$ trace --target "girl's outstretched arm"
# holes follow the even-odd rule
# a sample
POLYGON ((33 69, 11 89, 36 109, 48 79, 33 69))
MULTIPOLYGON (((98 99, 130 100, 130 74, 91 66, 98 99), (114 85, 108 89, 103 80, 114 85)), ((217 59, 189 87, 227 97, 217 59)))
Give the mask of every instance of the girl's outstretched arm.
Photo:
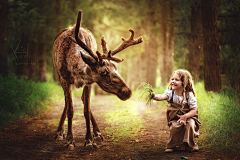
POLYGON ((168 96, 164 94, 158 94, 154 95, 152 99, 158 101, 167 100, 168 98, 168 96))

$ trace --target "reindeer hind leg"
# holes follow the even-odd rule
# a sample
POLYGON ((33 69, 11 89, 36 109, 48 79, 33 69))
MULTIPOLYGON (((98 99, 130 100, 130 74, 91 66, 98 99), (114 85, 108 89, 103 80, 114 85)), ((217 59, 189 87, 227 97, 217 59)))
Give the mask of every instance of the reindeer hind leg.
POLYGON ((65 137, 64 126, 64 122, 66 118, 66 114, 67 108, 66 103, 61 117, 60 120, 56 135, 55 136, 55 140, 63 140, 65 137))
POLYGON ((62 80, 60 80, 62 87, 64 91, 65 99, 65 104, 63 112, 60 119, 57 131, 55 138, 57 140, 63 140, 65 138, 64 123, 65 120, 67 115, 68 105, 67 100, 66 93, 68 89, 67 88, 67 84, 66 86, 67 82, 64 79, 60 78, 62 80))
POLYGON ((66 115, 68 118, 68 131, 66 139, 68 144, 68 147, 71 149, 73 149, 75 145, 74 144, 73 140, 72 127, 72 120, 74 111, 73 110, 72 98, 71 91, 71 85, 65 80, 63 79, 59 82, 61 82, 62 87, 64 91, 65 99, 65 105, 63 113, 60 120, 58 129, 57 133, 57 137, 61 137, 62 135, 64 138, 64 122, 66 118, 66 115))

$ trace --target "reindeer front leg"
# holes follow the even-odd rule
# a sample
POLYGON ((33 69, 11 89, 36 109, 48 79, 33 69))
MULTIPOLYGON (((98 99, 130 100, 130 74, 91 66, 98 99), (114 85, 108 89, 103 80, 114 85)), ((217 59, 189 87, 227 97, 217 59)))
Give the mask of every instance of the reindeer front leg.
MULTIPOLYGON (((84 86, 82 97, 83 105, 84 103, 84 113, 86 124, 87 133, 86 131, 85 143, 84 146, 86 146, 93 145, 91 146, 96 147, 96 144, 95 144, 91 133, 90 122, 93 117, 92 116, 90 108, 90 99, 91 89, 91 85, 87 85, 89 86, 84 86)), ((94 125, 96 128, 95 124, 94 125)))
POLYGON ((74 111, 73 110, 72 98, 71 91, 71 85, 66 80, 62 79, 61 78, 60 82, 64 91, 65 99, 65 105, 64 110, 61 117, 59 124, 59 126, 57 132, 56 139, 63 139, 64 137, 64 122, 66 118, 67 115, 68 119, 68 131, 66 139, 68 144, 68 147, 71 149, 73 149, 75 145, 74 144, 73 140, 72 127, 72 120, 74 111))

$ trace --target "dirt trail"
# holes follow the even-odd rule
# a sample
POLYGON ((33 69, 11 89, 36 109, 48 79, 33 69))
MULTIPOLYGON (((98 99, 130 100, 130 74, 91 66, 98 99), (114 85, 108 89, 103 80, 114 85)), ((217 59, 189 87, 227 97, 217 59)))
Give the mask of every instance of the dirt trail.
MULTIPOLYGON (((89 160, 101 159, 172 159, 179 160, 181 156, 188 157, 188 159, 213 159, 211 153, 203 149, 196 153, 180 152, 176 152, 168 154, 164 153, 165 145, 169 136, 165 115, 166 108, 160 107, 155 103, 148 107, 144 107, 144 103, 138 102, 137 100, 131 99, 128 101, 137 101, 133 103, 139 106, 138 114, 142 117, 145 124, 144 130, 146 134, 139 134, 138 136, 131 139, 114 142, 106 140, 101 143, 98 149, 83 146, 85 135, 85 122, 83 114, 83 107, 80 98, 74 98, 74 115, 73 132, 76 148, 72 151, 68 150, 64 141, 55 141, 54 138, 55 133, 63 108, 63 102, 51 106, 46 114, 40 117, 36 117, 28 121, 21 121, 16 124, 4 129, 4 131, 0 133, 0 159, 4 160, 7 159, 34 159, 32 160, 41 159, 91 159, 89 160)), ((110 109, 114 109, 112 101, 112 97, 106 96, 97 96, 92 97, 91 108, 104 137, 104 129, 110 125, 106 123, 103 113, 110 109)))

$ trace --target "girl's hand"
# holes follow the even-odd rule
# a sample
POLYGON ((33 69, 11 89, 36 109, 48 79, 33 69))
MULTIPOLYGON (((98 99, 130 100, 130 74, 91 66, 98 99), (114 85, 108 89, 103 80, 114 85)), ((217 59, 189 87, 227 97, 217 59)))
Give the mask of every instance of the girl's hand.
POLYGON ((197 108, 196 110, 196 108, 192 108, 189 112, 183 115, 177 115, 179 118, 180 119, 176 122, 183 123, 184 123, 185 126, 186 124, 186 122, 187 118, 194 117, 192 116, 196 115, 197 108))
POLYGON ((187 116, 185 115, 177 115, 179 118, 180 119, 176 122, 183 123, 185 126, 186 124, 187 116))
POLYGON ((152 99, 154 99, 155 95, 155 94, 156 93, 152 92, 148 94, 150 95, 148 97, 152 99))

